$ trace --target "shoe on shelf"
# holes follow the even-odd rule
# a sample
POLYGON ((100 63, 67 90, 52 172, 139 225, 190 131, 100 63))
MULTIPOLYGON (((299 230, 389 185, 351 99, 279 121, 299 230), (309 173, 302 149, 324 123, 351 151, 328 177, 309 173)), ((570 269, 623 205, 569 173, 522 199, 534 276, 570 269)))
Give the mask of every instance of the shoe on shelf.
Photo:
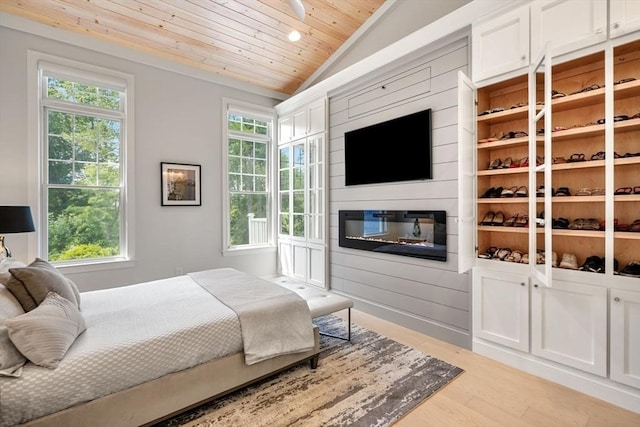
POLYGON ((576 270, 578 269, 577 259, 575 255, 570 253, 564 253, 563 256, 559 266, 561 268, 576 270))
POLYGON ((583 265, 578 270, 584 271, 600 273, 604 273, 604 260, 598 256, 588 256, 583 265))
POLYGON ((494 257, 498 249, 495 247, 489 247, 486 252, 478 255, 479 258, 488 259, 490 259, 494 257))
POLYGON ((635 260, 630 262, 620 271, 620 275, 631 277, 635 277, 640 278, 640 261, 635 260))
POLYGON ((586 220, 583 218, 577 218, 576 220, 575 218, 571 224, 569 224, 568 228, 574 230, 582 230, 584 226, 586 220))
POLYGON ((494 216, 494 218, 491 224, 489 225, 496 226, 504 226, 505 218, 504 213, 501 211, 497 211, 494 216))
POLYGON ((509 227, 513 227, 517 221, 519 214, 517 213, 505 221, 504 226, 509 227))
POLYGON ((518 187, 516 186, 515 186, 508 188, 504 188, 501 193, 500 197, 505 198, 510 198, 514 197, 518 187))
POLYGON ((502 191, 503 191, 503 187, 501 186, 494 188, 493 194, 492 192, 489 196, 491 198, 497 198, 501 197, 502 191))
POLYGON ((511 249, 507 248, 499 248, 497 252, 495 257, 502 261, 504 261, 511 253, 512 252, 511 249))
POLYGON ((521 251, 515 250, 514 249, 505 259, 505 261, 508 262, 520 263, 523 255, 521 251))
MULTIPOLYGON (((526 186, 521 186, 519 187, 518 187, 515 193, 516 196, 519 197, 526 197, 528 194, 528 190, 526 186)), ((639 188, 640 190, 640 187, 638 187, 639 188)))
POLYGON ((486 192, 481 195, 480 198, 488 198, 492 196, 492 195, 495 191, 495 187, 490 187, 486 192))
POLYGON ((495 217, 495 213, 492 211, 488 211, 480 223, 480 225, 492 225, 495 217))
POLYGON ((489 169, 497 169, 502 167, 502 160, 499 158, 497 158, 492 161, 491 161, 489 165, 489 169))
POLYGON ((557 219, 554 218, 552 224, 552 228, 557 229, 568 229, 570 224, 569 220, 565 218, 561 217, 557 219))

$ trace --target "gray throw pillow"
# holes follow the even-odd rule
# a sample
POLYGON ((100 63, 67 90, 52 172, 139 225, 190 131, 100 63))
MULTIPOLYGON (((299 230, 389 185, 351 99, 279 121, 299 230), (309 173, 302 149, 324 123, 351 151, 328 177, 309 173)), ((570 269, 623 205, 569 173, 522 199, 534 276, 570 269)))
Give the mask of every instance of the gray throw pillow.
POLYGON ((49 292, 44 301, 35 309, 22 315, 6 320, 5 323, 11 340, 18 350, 34 364, 52 369, 56 368, 78 336, 86 330, 86 325, 83 317, 75 304, 53 292, 49 292))
MULTIPOLYGON (((26 358, 21 354, 10 340, 7 327, 5 325, 5 320, 24 314, 24 310, 15 297, 4 286, 0 284, 0 376, 19 377, 22 373, 22 367, 26 362, 26 358)), ((0 272, 0 276, 4 274, 0 272)))
POLYGON ((26 312, 33 310, 42 302, 50 291, 54 292, 74 303, 80 309, 80 297, 79 292, 75 284, 64 276, 53 266, 46 261, 39 258, 35 258, 37 259, 26 267, 8 269, 12 276, 7 282, 5 286, 9 289, 20 303, 26 312))

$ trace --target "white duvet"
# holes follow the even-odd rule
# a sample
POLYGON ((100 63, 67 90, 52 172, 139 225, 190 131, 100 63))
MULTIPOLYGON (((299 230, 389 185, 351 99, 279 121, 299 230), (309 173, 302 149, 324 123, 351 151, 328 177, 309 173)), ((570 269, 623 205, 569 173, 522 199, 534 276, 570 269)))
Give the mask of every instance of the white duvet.
POLYGON ((29 421, 80 403, 88 401, 218 358, 241 351, 243 346, 239 321, 234 311, 216 299, 186 275, 119 288, 82 293, 82 312, 88 329, 78 337, 57 369, 52 370, 27 363, 20 378, 0 377, 0 426, 8 426, 29 421))

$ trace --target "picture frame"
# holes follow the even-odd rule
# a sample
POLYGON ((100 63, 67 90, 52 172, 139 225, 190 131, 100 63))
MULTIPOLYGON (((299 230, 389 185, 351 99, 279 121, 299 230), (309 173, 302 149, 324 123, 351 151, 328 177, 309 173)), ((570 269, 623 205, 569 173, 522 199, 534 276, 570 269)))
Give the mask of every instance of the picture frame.
POLYGON ((161 162, 161 206, 201 206, 201 166, 197 164, 192 164, 161 162))

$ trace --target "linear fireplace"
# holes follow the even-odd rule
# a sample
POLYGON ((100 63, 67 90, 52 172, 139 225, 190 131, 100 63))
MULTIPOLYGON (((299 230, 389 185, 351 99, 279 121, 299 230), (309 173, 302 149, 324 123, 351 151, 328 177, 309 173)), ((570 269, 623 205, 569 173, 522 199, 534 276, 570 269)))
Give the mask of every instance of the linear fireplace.
POLYGON ((446 211, 406 211, 384 210, 350 210, 348 211, 339 211, 339 246, 344 247, 442 261, 446 261, 446 211))

